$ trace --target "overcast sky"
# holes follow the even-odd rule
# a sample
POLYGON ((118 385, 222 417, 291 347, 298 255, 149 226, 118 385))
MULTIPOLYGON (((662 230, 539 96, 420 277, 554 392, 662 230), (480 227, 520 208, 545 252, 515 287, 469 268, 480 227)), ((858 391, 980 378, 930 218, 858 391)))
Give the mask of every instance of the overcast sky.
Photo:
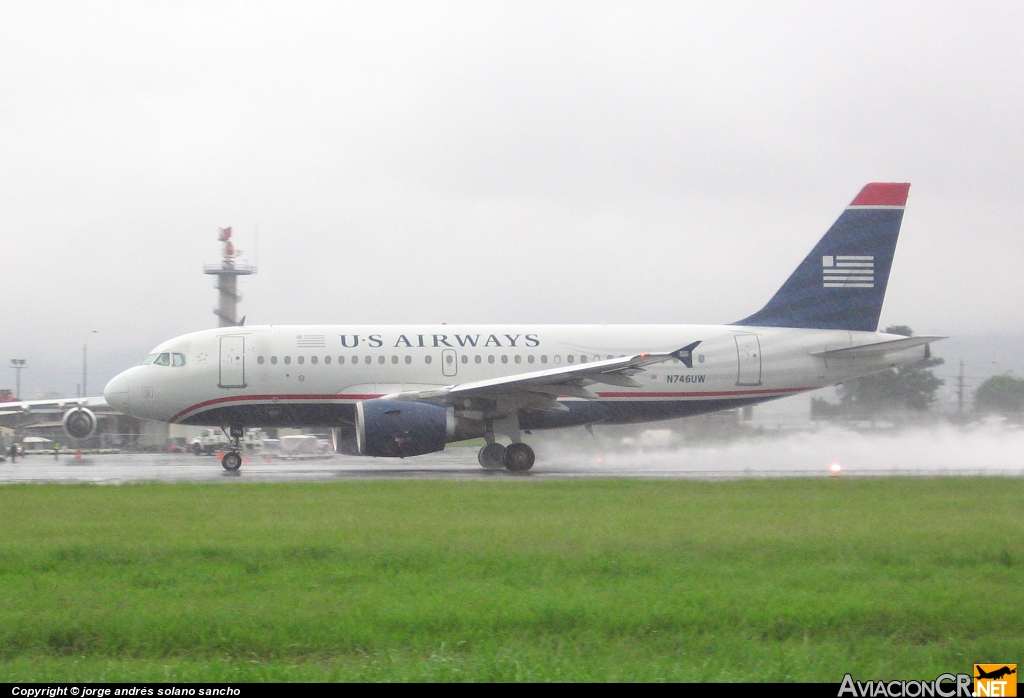
POLYGON ((254 229, 259 229, 259 274, 240 282, 246 323, 540 322, 730 323, 760 308, 867 181, 910 181, 913 185, 882 319, 928 333, 975 335, 1024 329, 1024 49, 1024 4, 1018 2, 596 3, 513 2, 311 3, 18 3, 7 0, 0 5, 0 384, 14 385, 8 358, 28 358, 23 388, 74 393, 80 371, 82 337, 92 329, 90 393, 166 338, 215 325, 213 280, 200 265, 218 260, 217 228, 232 225, 245 256, 255 262, 254 229))

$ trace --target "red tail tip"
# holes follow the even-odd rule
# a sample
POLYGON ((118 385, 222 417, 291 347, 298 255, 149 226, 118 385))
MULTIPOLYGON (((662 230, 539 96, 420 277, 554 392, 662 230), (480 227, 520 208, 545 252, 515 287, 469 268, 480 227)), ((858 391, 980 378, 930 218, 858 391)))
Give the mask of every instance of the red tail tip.
POLYGON ((910 183, 868 183, 861 191, 849 206, 905 206, 908 196, 910 183))

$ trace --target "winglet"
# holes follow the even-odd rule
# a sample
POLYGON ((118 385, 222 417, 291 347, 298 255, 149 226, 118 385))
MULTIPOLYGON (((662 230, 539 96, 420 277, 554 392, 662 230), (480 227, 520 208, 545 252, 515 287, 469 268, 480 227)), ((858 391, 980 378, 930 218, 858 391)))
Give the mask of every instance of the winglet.
POLYGON ((670 356, 679 360, 688 368, 693 368, 692 353, 693 351, 702 341, 697 341, 670 353, 670 356))

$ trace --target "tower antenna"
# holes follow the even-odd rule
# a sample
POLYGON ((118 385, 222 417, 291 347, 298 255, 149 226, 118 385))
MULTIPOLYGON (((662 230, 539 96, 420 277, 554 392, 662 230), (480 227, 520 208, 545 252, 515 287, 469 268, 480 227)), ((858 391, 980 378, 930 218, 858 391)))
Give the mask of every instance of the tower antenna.
POLYGON ((218 276, 216 287, 219 292, 219 305, 213 312, 219 319, 219 327, 232 327, 240 325, 237 319, 237 305, 241 298, 237 291, 237 280, 239 276, 245 276, 257 273, 257 266, 237 262, 238 254, 231 239, 232 235, 232 227, 220 228, 218 239, 223 244, 221 264, 204 264, 204 274, 218 276))

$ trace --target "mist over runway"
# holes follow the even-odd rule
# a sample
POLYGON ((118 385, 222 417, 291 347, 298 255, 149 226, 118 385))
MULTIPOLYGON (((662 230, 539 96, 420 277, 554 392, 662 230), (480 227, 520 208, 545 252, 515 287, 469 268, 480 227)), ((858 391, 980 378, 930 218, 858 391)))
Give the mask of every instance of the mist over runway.
POLYGON ((962 430, 946 427, 912 430, 880 435, 832 428, 787 435, 663 449, 640 450, 616 448, 599 433, 594 440, 571 445, 552 441, 538 445, 538 464, 527 474, 483 470, 476 461, 476 448, 454 447, 440 453, 405 459, 372 458, 336 455, 304 459, 284 459, 253 455, 238 473, 226 473, 214 458, 179 454, 85 454, 80 461, 66 453, 57 460, 43 453, 0 463, 0 483, 71 483, 122 484, 148 482, 290 482, 380 479, 514 479, 641 478, 705 480, 804 477, 956 477, 979 476, 1024 477, 1024 430, 981 426, 962 430))

